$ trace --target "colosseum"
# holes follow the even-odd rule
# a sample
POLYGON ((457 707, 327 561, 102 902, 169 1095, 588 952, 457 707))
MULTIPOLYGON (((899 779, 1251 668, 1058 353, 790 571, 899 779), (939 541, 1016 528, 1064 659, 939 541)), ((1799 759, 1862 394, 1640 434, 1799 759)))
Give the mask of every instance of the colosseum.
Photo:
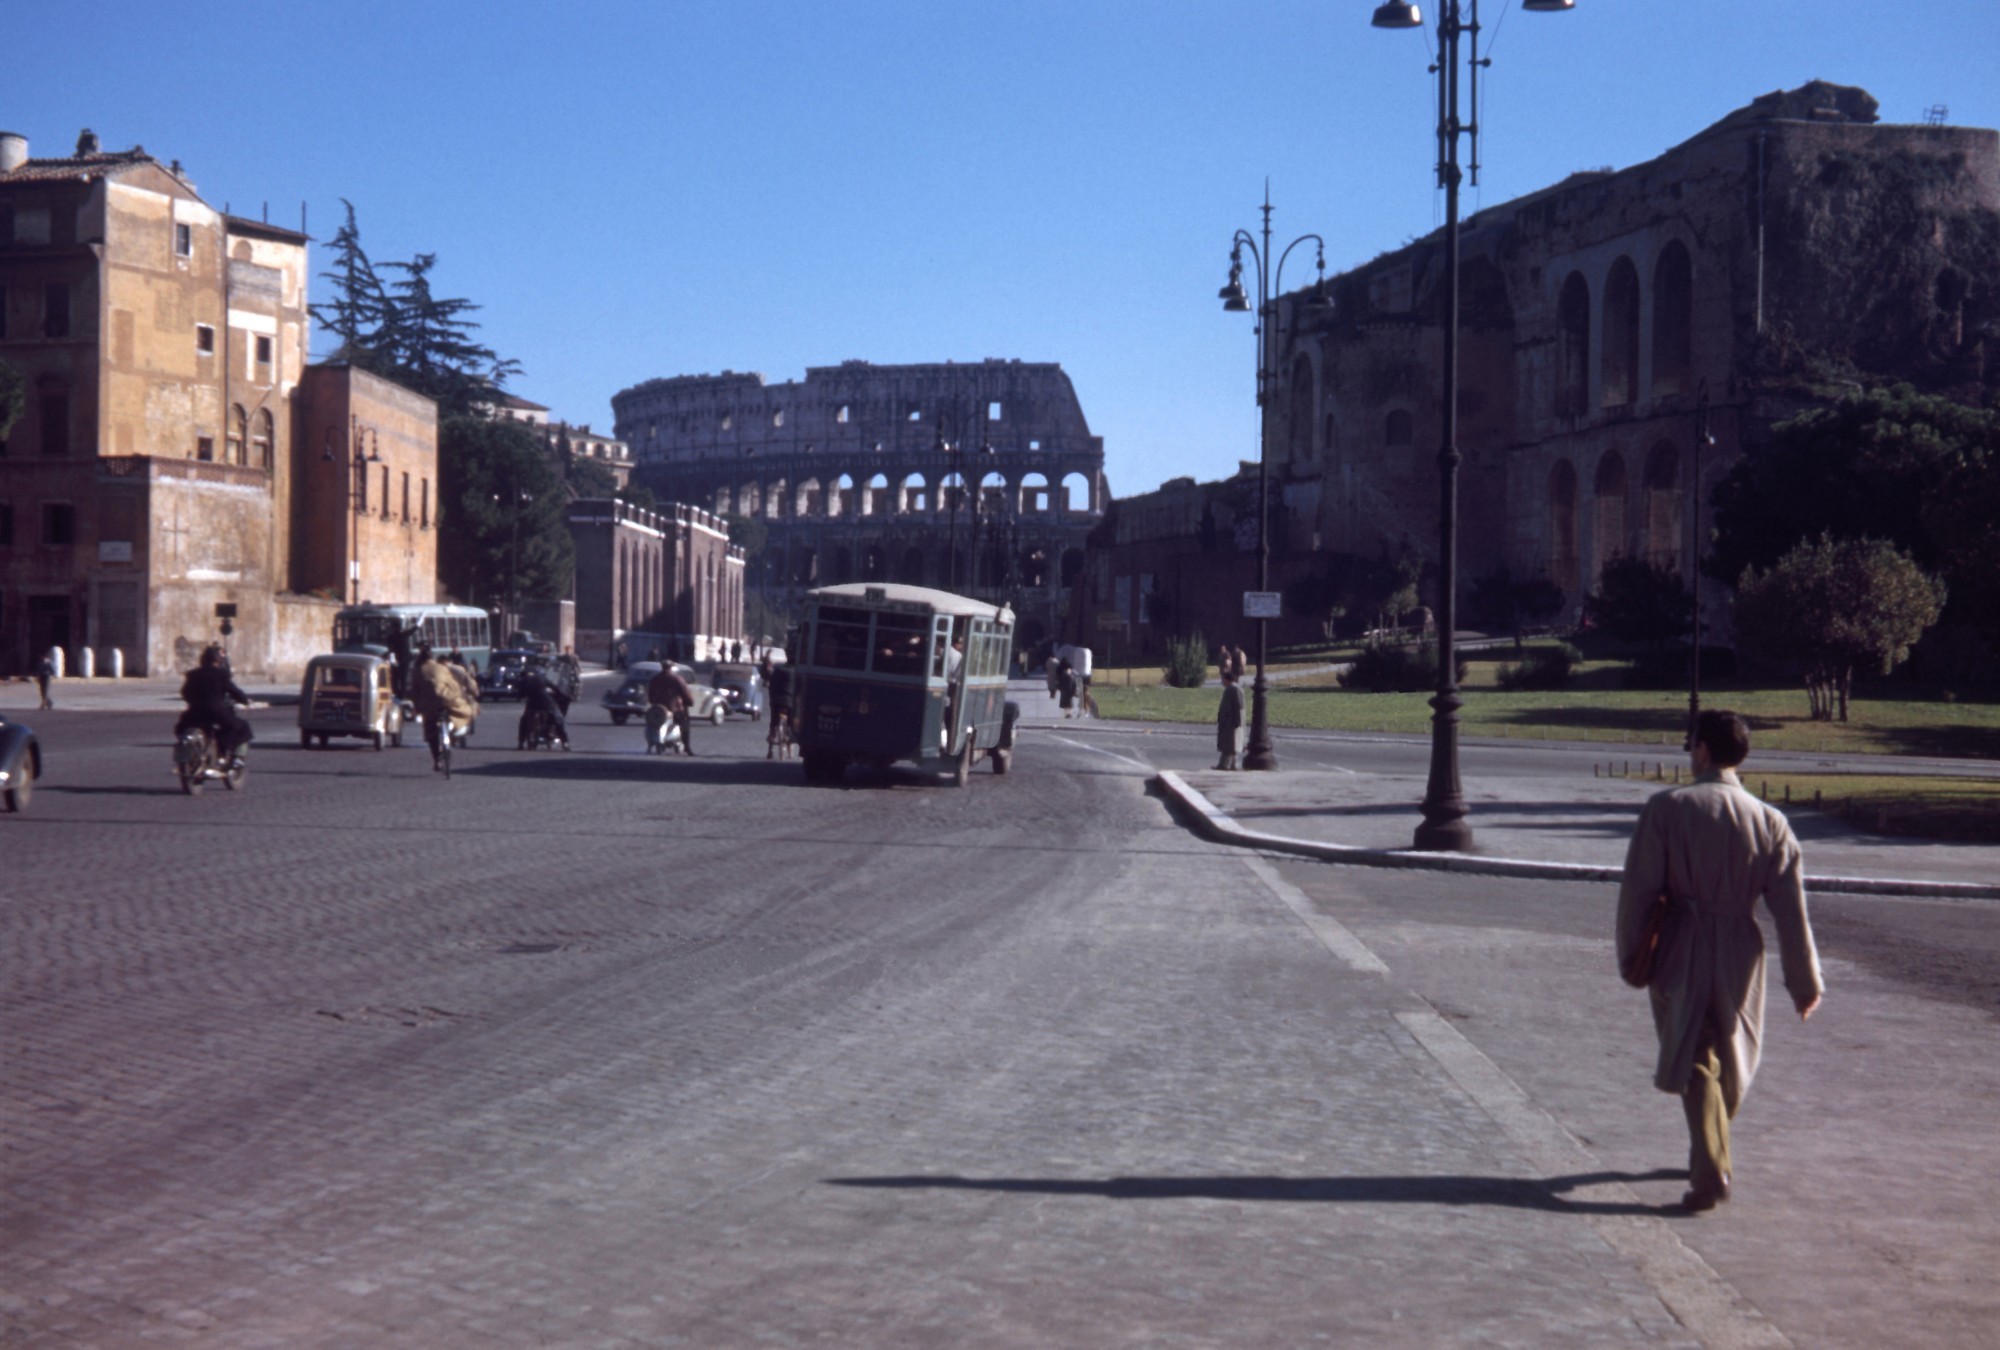
POLYGON ((1108 504, 1101 438, 1092 436, 1070 380, 1057 364, 991 359, 978 363, 879 365, 857 360, 808 369, 804 381, 768 385, 761 374, 732 372, 653 379, 619 392, 612 398, 617 437, 632 448, 635 479, 660 497, 764 523, 765 547, 751 560, 748 587, 780 621, 803 589, 818 585, 874 579, 935 586, 1014 606, 1021 646, 1030 648, 1055 632, 1083 568, 1085 540, 1108 504))

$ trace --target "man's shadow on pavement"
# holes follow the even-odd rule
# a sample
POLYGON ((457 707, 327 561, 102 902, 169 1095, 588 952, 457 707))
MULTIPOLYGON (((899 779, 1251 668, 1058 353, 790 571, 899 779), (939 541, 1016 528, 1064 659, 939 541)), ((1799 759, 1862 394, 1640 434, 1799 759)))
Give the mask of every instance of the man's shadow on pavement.
POLYGON ((1285 1177, 1265 1176, 1112 1177, 1099 1179, 1022 1178, 970 1178, 950 1174, 827 1178, 827 1184, 870 1189, 965 1190, 1031 1194, 1094 1196, 1117 1200, 1205 1199, 1294 1203, 1380 1203, 1502 1207, 1561 1213, 1659 1217, 1683 1214, 1680 1204, 1656 1205, 1617 1201, 1571 1201, 1563 1193, 1590 1185, 1686 1179, 1686 1169, 1657 1169, 1648 1173, 1598 1172, 1539 1179, 1464 1175, 1418 1176, 1285 1177))

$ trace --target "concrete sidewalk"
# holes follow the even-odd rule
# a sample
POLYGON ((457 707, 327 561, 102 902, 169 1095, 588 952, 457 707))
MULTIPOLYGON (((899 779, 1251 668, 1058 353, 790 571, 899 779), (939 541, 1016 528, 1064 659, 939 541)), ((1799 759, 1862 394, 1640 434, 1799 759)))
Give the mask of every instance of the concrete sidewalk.
MULTIPOLYGON (((1411 851, 1424 779, 1355 772, 1296 771, 1159 773, 1154 781, 1199 833, 1222 842, 1358 865, 1535 878, 1617 881, 1639 809, 1648 796, 1671 784, 1671 765, 1666 782, 1621 778, 1564 779, 1556 793, 1549 778, 1496 779, 1485 775, 1465 785, 1476 850, 1462 855, 1411 851)), ((1915 840, 1864 833, 1833 817, 1796 809, 1791 818, 1805 853, 1809 890, 1851 893, 1921 895, 2000 900, 2000 847, 1915 840)))

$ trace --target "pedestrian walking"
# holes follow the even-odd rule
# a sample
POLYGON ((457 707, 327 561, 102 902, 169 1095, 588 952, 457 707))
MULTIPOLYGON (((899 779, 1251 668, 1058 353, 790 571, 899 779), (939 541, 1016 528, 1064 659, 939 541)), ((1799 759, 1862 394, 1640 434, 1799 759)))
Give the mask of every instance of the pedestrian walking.
POLYGON ((1096 704, 1091 692, 1093 665, 1093 653, 1089 647, 1072 644, 1068 650, 1067 657, 1076 675, 1078 687, 1077 699, 1079 706, 1079 716, 1097 717, 1098 713, 1096 704))
POLYGON ((1067 661, 1056 658, 1056 679, 1059 696, 1059 706, 1065 719, 1073 717, 1077 687, 1077 683, 1074 671, 1067 661))
POLYGON ((1225 670, 1221 677, 1223 687, 1217 714, 1217 745, 1219 756, 1216 768, 1220 770, 1235 770, 1239 768, 1239 757, 1242 751, 1244 710, 1243 695, 1237 675, 1231 670, 1225 670))
POLYGON ((1060 674, 1061 660, 1052 649, 1043 664, 1049 697, 1053 699, 1058 697, 1060 690, 1060 674))
POLYGON ((1616 917, 1616 953, 1625 981, 1648 989, 1659 1047, 1654 1083, 1659 1090, 1681 1096, 1690 1138, 1689 1187, 1681 1203, 1690 1212, 1708 1211, 1731 1195, 1730 1124, 1757 1070, 1762 1040, 1765 987, 1765 946, 1753 911, 1761 897, 1778 935, 1784 985, 1802 1021, 1818 1008, 1824 987, 1804 895, 1801 851, 1784 815, 1745 790, 1735 771, 1747 756, 1751 740, 1747 723, 1733 712, 1710 710, 1698 716, 1691 755, 1695 782, 1656 793, 1647 802, 1628 850, 1616 917))
POLYGON ((55 676, 55 665, 52 655, 45 653, 35 668, 35 677, 39 692, 39 710, 52 710, 54 706, 51 695, 51 683, 55 676))

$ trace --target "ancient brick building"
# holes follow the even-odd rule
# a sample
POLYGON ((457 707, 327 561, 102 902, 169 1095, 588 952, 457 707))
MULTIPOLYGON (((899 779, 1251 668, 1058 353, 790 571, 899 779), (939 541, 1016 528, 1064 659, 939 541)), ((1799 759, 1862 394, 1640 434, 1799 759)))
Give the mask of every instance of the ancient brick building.
MULTIPOLYGON (((1781 418, 1860 383, 1904 380, 1981 405, 2000 390, 2000 133, 1978 128, 1882 125, 1865 91, 1819 84, 1760 98, 1649 163, 1584 174, 1470 216, 1462 232, 1460 585, 1505 566, 1517 577, 1549 576, 1566 592, 1572 615, 1607 560, 1627 553, 1690 570, 1690 506, 1781 418), (1694 480, 1696 413, 1705 392, 1712 436, 1694 480)), ((1336 278, 1332 312, 1307 310, 1303 291, 1279 300, 1266 445, 1273 480, 1274 586, 1313 571, 1321 553, 1436 555, 1443 239, 1440 231, 1336 278)), ((1109 576, 1166 575, 1169 534, 1186 530, 1141 499, 1124 503, 1102 567, 1109 576)), ((1148 494, 1209 518, 1208 549, 1243 564, 1240 523, 1255 508, 1254 480, 1206 486, 1199 507, 1186 507, 1187 489, 1148 494)), ((1324 615, 1288 613, 1274 641, 1314 636, 1324 615)), ((1234 619, 1190 601, 1180 620, 1230 631, 1234 619)), ((1203 546, 1182 532, 1181 553, 1203 546)))
POLYGON ((614 395, 615 435, 632 448, 635 481, 649 485, 661 499, 699 503, 720 515, 739 514, 761 519, 768 534, 748 585, 775 610, 786 610, 802 588, 880 578, 943 587, 1015 605, 1024 645, 1053 633, 1072 584, 1082 573, 1084 541, 1106 506, 1102 439, 1091 435, 1071 382, 1058 365, 992 359, 982 363, 879 366, 861 360, 807 370, 805 381, 770 385, 758 374, 729 373, 651 380, 614 395))
POLYGON ((571 504, 569 524, 575 549, 575 646, 583 659, 610 661, 619 642, 625 643, 631 660, 641 659, 654 647, 681 661, 721 659, 733 643, 758 639, 744 629, 744 552, 730 543, 724 522, 700 508, 677 504, 652 512, 615 499, 581 499, 571 504))
POLYGON ((346 602, 403 603, 437 601, 438 447, 436 402, 379 376, 344 364, 328 363, 306 368, 298 402, 301 450, 298 460, 298 485, 290 506, 298 519, 291 582, 294 591, 335 596, 346 602))
POLYGON ((402 518, 421 519, 424 466, 435 462, 435 410, 386 382, 328 378, 340 408, 316 417, 301 391, 308 344, 306 235, 215 211, 176 164, 163 165, 140 148, 107 153, 87 131, 70 157, 31 159, 24 137, 0 132, 0 355, 27 379, 27 411, 0 447, 0 670, 20 669, 51 647, 62 650, 71 671, 120 659, 127 673, 168 673, 191 666, 201 646, 218 635, 218 606, 234 606, 232 655, 244 671, 290 670, 330 642, 333 599, 355 584, 351 559, 360 560, 360 590, 372 600, 431 599, 435 589, 434 546, 402 518), (349 481, 348 457, 365 440, 369 517, 350 522, 364 480, 349 481))

